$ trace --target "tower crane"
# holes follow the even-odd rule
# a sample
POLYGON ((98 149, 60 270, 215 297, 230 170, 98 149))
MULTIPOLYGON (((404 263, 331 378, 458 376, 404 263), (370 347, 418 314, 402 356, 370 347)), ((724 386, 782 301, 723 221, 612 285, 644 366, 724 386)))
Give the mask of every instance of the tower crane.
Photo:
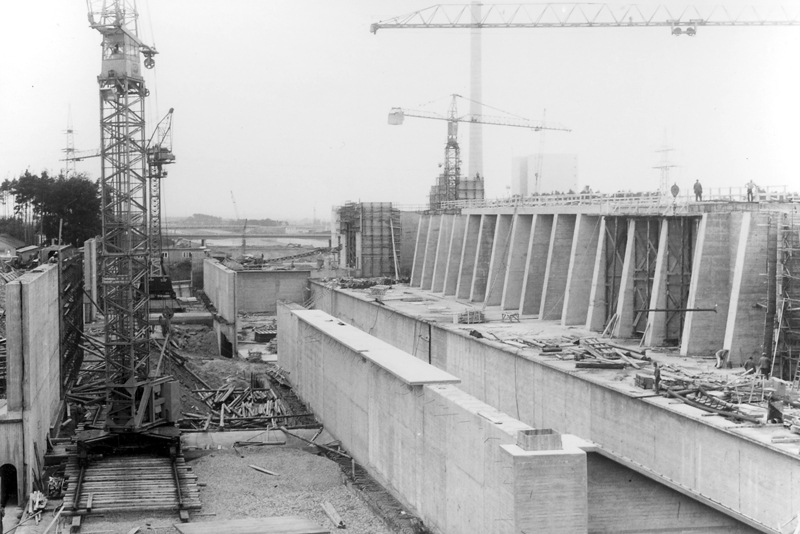
POLYGON ((168 176, 164 166, 175 163, 175 157, 172 151, 172 120, 174 108, 170 108, 167 114, 157 125, 147 145, 146 151, 147 157, 148 177, 150 188, 149 205, 150 269, 149 273, 150 279, 149 293, 151 297, 170 298, 175 298, 175 294, 169 277, 164 268, 162 249, 161 196, 161 180, 168 176))
MULTIPOLYGON (((444 170, 437 185, 432 187, 431 200, 431 209, 440 209, 442 201, 451 201, 463 199, 461 189, 460 150, 457 139, 459 122, 465 122, 471 124, 486 124, 527 128, 535 131, 550 130, 571 131, 560 124, 548 124, 519 117, 507 117, 471 114, 458 115, 457 106, 457 98, 464 98, 454 93, 451 97, 451 102, 446 116, 433 112, 407 109, 396 107, 391 109, 388 120, 390 125, 402 125, 406 116, 447 121, 448 125, 444 164, 444 170)), ((481 181, 481 175, 474 177, 469 177, 470 180, 481 181)))
POLYGON ((151 246, 148 231, 148 184, 144 110, 148 91, 141 71, 140 54, 144 57, 144 67, 153 68, 156 49, 142 42, 137 35, 137 14, 133 0, 88 1, 90 27, 102 35, 101 73, 98 77, 100 102, 102 243, 100 253, 100 280, 103 288, 105 384, 105 422, 102 428, 84 430, 78 436, 79 461, 85 466, 90 448, 137 444, 169 452, 174 459, 179 447, 179 431, 173 424, 180 416, 180 394, 178 382, 150 365, 149 285, 151 246))
MULTIPOLYGON (((241 256, 244 257, 246 253, 246 233, 248 221, 245 218, 244 223, 242 238, 242 249, 241 256)), ((237 222, 241 220, 239 214, 237 204, 232 190, 231 192, 231 196, 235 214, 237 222)))
MULTIPOLYGON (((481 106, 477 101, 482 99, 481 60, 481 29, 496 29, 597 28, 626 28, 647 27, 668 28, 673 36, 695 36, 700 27, 800 26, 800 10, 796 4, 791 7, 784 5, 753 5, 735 8, 724 5, 695 6, 691 5, 675 8, 665 5, 650 5, 595 3, 482 4, 477 0, 472 0, 471 4, 439 4, 424 9, 371 24, 370 31, 375 34, 382 29, 471 29, 470 92, 473 103, 471 113, 481 115, 481 106)), ((482 136, 480 123, 471 123, 470 134, 469 179, 482 172, 482 136)))

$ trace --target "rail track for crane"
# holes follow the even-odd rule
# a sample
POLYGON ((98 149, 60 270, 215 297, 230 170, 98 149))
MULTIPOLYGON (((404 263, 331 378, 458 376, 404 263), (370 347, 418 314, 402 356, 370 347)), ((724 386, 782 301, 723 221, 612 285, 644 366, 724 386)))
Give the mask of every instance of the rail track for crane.
POLYGON ((65 514, 76 516, 108 512, 165 511, 174 510, 180 511, 182 516, 190 510, 196 510, 201 508, 197 477, 181 456, 175 459, 174 468, 170 458, 144 455, 120 456, 110 456, 90 461, 88 466, 83 468, 79 465, 76 451, 72 451, 67 461, 65 472, 66 490, 64 500, 65 514))

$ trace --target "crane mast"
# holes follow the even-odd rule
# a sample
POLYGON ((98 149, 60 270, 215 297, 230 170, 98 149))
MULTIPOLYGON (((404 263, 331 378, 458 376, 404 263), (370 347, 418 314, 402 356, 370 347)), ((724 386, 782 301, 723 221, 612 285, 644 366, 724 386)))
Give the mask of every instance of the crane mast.
MULTIPOLYGON (((155 376, 150 367, 149 284, 149 265, 151 258, 151 240, 148 233, 148 199, 147 152, 145 142, 145 99, 148 93, 141 70, 140 53, 145 57, 145 67, 152 68, 155 49, 142 43, 137 34, 137 15, 134 4, 128 0, 106 1, 88 3, 90 26, 102 35, 102 68, 98 79, 100 96, 102 243, 100 255, 100 276, 102 284, 105 334, 104 344, 106 392, 105 434, 141 433, 156 429, 155 433, 171 439, 178 430, 173 427, 161 433, 155 428, 173 420, 172 402, 179 398, 177 383, 170 376, 155 376)), ((105 435, 92 435, 84 442, 105 439, 105 435)))
POLYGON ((171 108, 167 114, 157 125, 147 146, 148 179, 150 186, 149 208, 150 270, 150 282, 149 293, 151 297, 168 298, 174 298, 175 294, 169 277, 164 268, 162 249, 161 188, 161 181, 168 176, 164 166, 174 163, 175 157, 172 151, 172 120, 174 108, 171 108))
POLYGON ((439 209, 442 202, 468 199, 473 198, 483 198, 483 179, 479 174, 466 180, 461 180, 461 169, 460 150, 457 139, 459 122, 465 122, 471 125, 480 124, 486 124, 526 128, 535 131, 550 130, 571 131, 562 125, 553 123, 549 124, 542 121, 534 121, 520 117, 511 116, 507 117, 486 115, 470 113, 459 117, 457 109, 457 99, 463 97, 453 93, 446 117, 435 112, 407 109, 396 107, 391 109, 388 119, 389 125, 402 125, 406 116, 447 121, 448 125, 443 172, 439 177, 436 185, 432 186, 430 197, 430 209, 439 209), (468 183, 475 183, 474 191, 469 189, 468 183))

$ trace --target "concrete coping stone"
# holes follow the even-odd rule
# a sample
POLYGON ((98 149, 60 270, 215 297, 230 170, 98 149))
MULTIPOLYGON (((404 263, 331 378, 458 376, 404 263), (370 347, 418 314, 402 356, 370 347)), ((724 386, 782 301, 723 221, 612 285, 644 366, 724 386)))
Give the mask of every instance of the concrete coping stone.
POLYGON ((291 310, 299 319, 346 346, 370 362, 390 373, 405 383, 412 386, 430 384, 460 384, 460 379, 380 340, 319 310, 291 310))

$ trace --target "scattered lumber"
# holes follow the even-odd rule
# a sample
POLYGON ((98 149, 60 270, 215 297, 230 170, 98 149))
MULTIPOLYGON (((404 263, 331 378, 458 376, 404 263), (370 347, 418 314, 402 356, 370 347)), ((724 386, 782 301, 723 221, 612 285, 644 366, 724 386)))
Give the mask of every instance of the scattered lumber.
POLYGON ((254 465, 249 465, 249 467, 257 471, 273 476, 278 476, 278 474, 261 467, 254 465))
POLYGON ((343 521, 331 503, 326 501, 321 504, 322 509, 337 529, 345 529, 346 527, 343 521))
POLYGON ((625 363, 605 362, 595 362, 579 361, 581 362, 576 362, 575 366, 576 368, 595 369, 625 369, 625 363))

